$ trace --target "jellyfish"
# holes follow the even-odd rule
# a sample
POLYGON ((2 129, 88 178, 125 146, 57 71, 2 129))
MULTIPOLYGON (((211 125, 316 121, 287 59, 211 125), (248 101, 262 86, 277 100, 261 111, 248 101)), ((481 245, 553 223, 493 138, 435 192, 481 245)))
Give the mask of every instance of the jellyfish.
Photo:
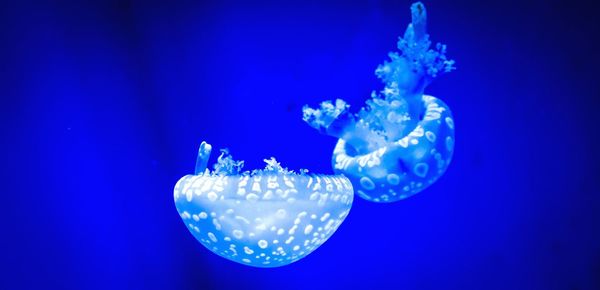
POLYGON ((242 172, 244 162, 234 160, 227 150, 223 150, 212 170, 206 169, 212 146, 202 141, 196 163, 195 174, 182 177, 176 184, 174 190, 174 198, 177 211, 193 236, 207 249, 224 258, 246 265, 267 268, 283 266, 303 258, 318 248, 336 231, 350 211, 354 195, 351 181, 342 175, 327 175, 309 174, 306 169, 296 173, 283 167, 274 158, 266 159, 266 169, 242 172))
POLYGON ((314 109, 307 106, 303 106, 303 120, 322 133, 339 139, 333 151, 332 162, 334 172, 344 175, 350 179, 357 194, 367 200, 377 202, 392 202, 404 199, 425 189, 443 175, 451 161, 454 147, 454 121, 449 107, 440 99, 424 94, 425 89, 437 76, 455 70, 454 61, 446 58, 446 45, 438 43, 433 49, 426 30, 426 11, 423 3, 417 2, 411 6, 412 23, 408 25, 403 37, 399 37, 398 46, 399 52, 389 53, 390 61, 385 62, 376 69, 375 74, 386 86, 379 92, 373 92, 365 107, 356 114, 350 112, 348 103, 340 99, 321 103, 320 108, 314 109))

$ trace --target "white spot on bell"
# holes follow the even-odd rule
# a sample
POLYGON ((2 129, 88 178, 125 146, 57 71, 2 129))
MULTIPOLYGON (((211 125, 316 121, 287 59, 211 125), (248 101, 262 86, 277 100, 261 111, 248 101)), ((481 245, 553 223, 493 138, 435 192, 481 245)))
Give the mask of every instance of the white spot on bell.
POLYGON ((240 239, 243 237, 243 231, 239 230, 233 230, 233 232, 232 233, 235 238, 240 239))
POLYGON ((376 187, 375 186, 372 180, 368 177, 365 176, 361 178, 360 181, 361 186, 367 190, 372 190, 376 187))
POLYGON ((388 183, 392 185, 398 185, 400 181, 399 175, 391 173, 393 174, 388 174, 387 179, 388 183))
POLYGON ((207 234, 210 239, 214 242, 217 242, 217 238, 216 237, 212 232, 208 232, 208 234, 207 234))
POLYGON ((308 235, 313 229, 313 225, 312 224, 308 224, 305 228, 304 230, 304 234, 308 235))
POLYGON ((268 242, 265 240, 260 240, 259 242, 258 240, 258 245, 261 249, 265 249, 268 245, 268 242))

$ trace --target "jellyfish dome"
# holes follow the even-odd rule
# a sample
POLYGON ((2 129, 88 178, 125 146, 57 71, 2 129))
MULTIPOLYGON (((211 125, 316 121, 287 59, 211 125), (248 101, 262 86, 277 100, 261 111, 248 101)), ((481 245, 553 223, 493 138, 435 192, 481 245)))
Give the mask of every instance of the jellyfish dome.
POLYGON ((309 174, 304 170, 298 173, 285 169, 273 158, 266 160, 266 169, 242 172, 243 161, 234 161, 225 149, 211 171, 207 169, 207 163, 212 147, 204 141, 200 147, 194 175, 186 175, 177 182, 174 189, 174 198, 177 211, 193 236, 209 250, 224 258, 246 265, 258 267, 277 267, 286 265, 303 258, 315 250, 322 244, 336 231, 350 211, 353 200, 353 188, 351 182, 341 174, 332 176, 309 174))
POLYGON ((419 2, 411 6, 412 22, 408 26, 404 35, 398 42, 400 53, 394 52, 389 54, 390 60, 379 66, 374 73, 385 83, 384 89, 379 92, 373 92, 365 107, 356 114, 350 113, 349 108, 345 101, 338 99, 334 102, 328 101, 321 103, 320 108, 314 109, 304 105, 303 118, 308 124, 321 132, 339 139, 332 156, 332 163, 335 172, 344 175, 350 179, 357 194, 367 200, 377 202, 391 202, 400 200, 416 194, 435 182, 446 170, 452 158, 454 147, 454 122, 450 109, 442 100, 424 94, 425 88, 439 75, 454 70, 454 61, 446 58, 446 46, 438 43, 433 49, 426 30, 426 11, 424 5, 419 2))

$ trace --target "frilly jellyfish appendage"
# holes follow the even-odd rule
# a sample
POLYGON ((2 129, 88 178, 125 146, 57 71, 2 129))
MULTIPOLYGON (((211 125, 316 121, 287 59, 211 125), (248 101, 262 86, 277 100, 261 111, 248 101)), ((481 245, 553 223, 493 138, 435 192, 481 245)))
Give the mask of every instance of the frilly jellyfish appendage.
POLYGON ((426 32, 426 13, 424 5, 419 2, 411 6, 412 22, 398 42, 399 53, 393 52, 389 54, 391 60, 378 67, 374 73, 386 84, 381 92, 373 92, 365 107, 356 114, 351 113, 347 104, 342 100, 323 102, 317 110, 304 106, 303 111, 303 119, 311 126, 323 133, 339 139, 333 153, 332 161, 335 172, 344 175, 350 179, 357 194, 367 200, 378 202, 391 202, 403 199, 420 192, 444 174, 452 158, 454 146, 454 126, 452 114, 447 105, 439 99, 424 94, 424 89, 435 78, 441 74, 454 70, 454 61, 446 59, 446 45, 438 44, 431 50, 429 36, 426 32))
POLYGON ((342 175, 322 175, 308 174, 304 169, 298 173, 282 168, 274 158, 266 160, 266 169, 242 172, 243 162, 233 160, 227 151, 223 149, 212 171, 206 168, 212 147, 204 141, 200 147, 194 175, 186 175, 178 181, 174 189, 175 205, 184 223, 196 239, 209 250, 227 259, 246 265, 258 267, 276 267, 286 265, 301 259, 319 247, 336 231, 350 211, 353 200, 353 188, 350 180, 342 175))

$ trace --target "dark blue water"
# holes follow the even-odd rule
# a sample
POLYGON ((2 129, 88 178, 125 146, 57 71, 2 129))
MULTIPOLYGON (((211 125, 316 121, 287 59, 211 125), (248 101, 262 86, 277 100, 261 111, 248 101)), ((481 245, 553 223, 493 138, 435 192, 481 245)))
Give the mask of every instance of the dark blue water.
POLYGON ((183 175, 193 173, 198 144, 204 139, 217 148, 228 147, 236 158, 245 160, 247 168, 263 167, 262 159, 274 156, 290 169, 308 168, 311 172, 332 173, 330 158, 336 140, 317 133, 302 121, 301 106, 342 97, 357 110, 372 91, 383 88, 373 72, 395 46, 410 18, 409 1, 339 1, 249 2, 223 1, 216 3, 127 1, 67 2, 60 3, 16 1, 0 3, 0 122, 2 126, 2 221, 0 289, 71 289, 274 289, 353 288, 386 289, 600 289, 600 208, 598 134, 598 26, 593 5, 584 2, 426 1, 431 39, 448 44, 448 55, 457 61, 457 70, 436 80, 426 92, 444 100, 454 112, 456 131, 455 156, 445 176, 425 191, 400 203, 376 204, 356 198, 350 215, 330 240, 306 258, 290 266, 274 269, 255 269, 229 262, 209 252, 190 235, 173 207, 173 185, 183 175))

